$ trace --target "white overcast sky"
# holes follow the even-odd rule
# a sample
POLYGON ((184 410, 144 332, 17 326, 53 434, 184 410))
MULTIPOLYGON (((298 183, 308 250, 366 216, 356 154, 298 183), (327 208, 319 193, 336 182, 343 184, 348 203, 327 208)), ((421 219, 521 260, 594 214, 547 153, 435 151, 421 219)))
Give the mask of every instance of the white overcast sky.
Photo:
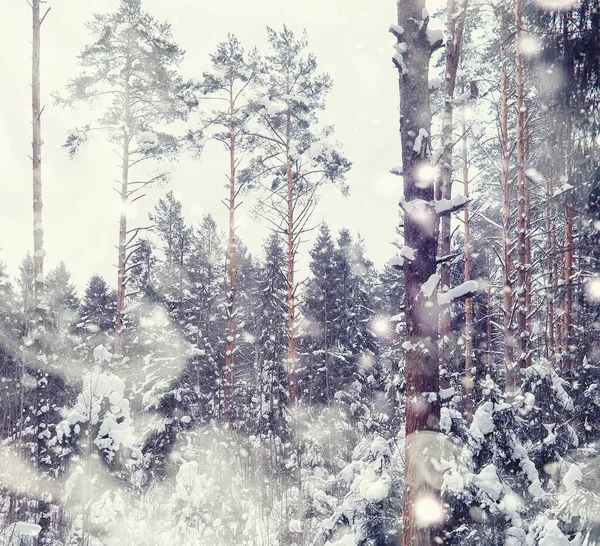
MULTIPOLYGON (((334 231, 346 226, 364 237, 369 256, 379 267, 395 252, 390 242, 394 241, 402 179, 389 174, 389 169, 400 162, 397 74, 391 62, 394 39, 386 30, 396 20, 396 2, 392 0, 170 0, 144 0, 144 8, 160 20, 171 22, 175 38, 187 54, 181 70, 185 78, 199 77, 209 66, 208 53, 232 31, 248 47, 255 45, 265 52, 265 26, 280 29, 284 23, 297 32, 307 29, 310 49, 317 57, 320 69, 329 72, 335 83, 321 119, 336 126, 336 135, 354 166, 349 175, 350 197, 343 198, 333 189, 326 189, 313 219, 315 223, 325 218, 334 231)), ((92 13, 115 11, 119 0, 47 0, 51 10, 42 28, 42 90, 45 107, 43 118, 43 182, 46 271, 65 260, 80 291, 93 273, 100 273, 114 286, 118 221, 118 199, 111 182, 120 175, 116 157, 98 143, 90 143, 76 159, 70 160, 62 148, 68 129, 78 124, 77 114, 54 106, 49 94, 63 89, 67 80, 78 72, 76 56, 90 39, 84 24, 92 18, 92 13)), ((8 263, 11 274, 15 274, 20 260, 32 248, 30 83, 31 73, 31 12, 26 0, 3 0, 4 29, 0 34, 1 68, 0 109, 0 258, 8 263)), ((183 202, 185 217, 194 224, 204 213, 211 212, 222 230, 226 228, 226 209, 221 203, 228 159, 215 143, 207 146, 200 161, 183 156, 173 165, 171 182, 165 187, 157 188, 141 203, 133 222, 144 223, 148 211, 159 197, 172 188, 183 202)), ((249 215, 250 203, 240 206, 240 235, 254 254, 259 255, 266 230, 249 215)), ((309 242, 301 250, 301 272, 305 272, 309 242)))

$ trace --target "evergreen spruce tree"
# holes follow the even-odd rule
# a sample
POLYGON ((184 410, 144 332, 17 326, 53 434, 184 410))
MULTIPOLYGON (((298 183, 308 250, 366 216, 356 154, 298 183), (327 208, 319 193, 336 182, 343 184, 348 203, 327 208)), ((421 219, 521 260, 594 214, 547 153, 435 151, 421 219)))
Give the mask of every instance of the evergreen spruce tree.
MULTIPOLYGON (((260 293, 261 279, 261 264, 253 257, 240 239, 236 238, 235 247, 236 259, 236 300, 234 316, 236 326, 235 333, 235 343, 233 347, 235 358, 235 366, 231 371, 230 376, 233 380, 230 395, 230 411, 229 416, 231 424, 238 431, 254 431, 253 422, 252 398, 257 395, 257 387, 255 373, 258 356, 258 341, 261 297, 260 293)), ((229 350, 226 342, 225 351, 229 350)), ((225 318, 228 320, 228 310, 225 318)))
POLYGON ((130 268, 131 278, 130 295, 135 301, 144 298, 155 301, 160 300, 160 295, 156 292, 155 281, 155 267, 158 261, 155 255, 156 250, 149 239, 143 237, 139 242, 132 254, 130 268))
POLYGON ((71 275, 67 269, 65 263, 61 262, 57 267, 49 272, 46 279, 46 299, 50 310, 51 324, 59 330, 67 330, 73 323, 76 317, 79 304, 75 286, 71 280, 71 275))
POLYGON ((270 465, 273 469, 281 463, 282 453, 282 443, 288 440, 289 426, 286 416, 286 409, 289 403, 289 391, 285 363, 287 351, 286 301, 287 285, 285 271, 286 262, 282 243, 278 234, 272 234, 267 240, 264 246, 265 257, 261 268, 258 293, 259 297, 257 324, 257 357, 256 368, 257 398, 255 407, 256 417, 256 428, 261 437, 271 445, 268 453, 272 453, 270 465))
POLYGON ((27 253, 19 266, 19 273, 18 282, 20 294, 20 305, 22 328, 22 335, 27 335, 35 307, 34 284, 34 262, 30 253, 27 253))
POLYGON ((79 312, 80 322, 75 325, 75 331, 81 339, 83 353, 82 358, 86 360, 92 349, 99 345, 111 346, 112 332, 114 325, 114 317, 116 301, 114 291, 110 290, 104 279, 98 275, 94 275, 88 282, 79 312))
POLYGON ((187 226, 182 211, 182 203, 176 199, 172 191, 169 191, 164 199, 160 198, 149 218, 154 224, 154 230, 158 236, 163 257, 154 269, 153 290, 167 307, 171 316, 179 325, 184 319, 186 302, 190 297, 187 263, 190 257, 192 237, 192 229, 187 226))
POLYGON ((184 328, 188 339, 193 343, 197 350, 188 364, 185 379, 186 384, 198 398, 197 417, 200 422, 223 415, 222 401, 223 397, 223 368, 220 364, 224 349, 224 341, 223 308, 224 302, 223 279, 225 256, 222 237, 212 216, 206 215, 195 230, 192 241, 192 251, 188 265, 191 290, 194 296, 190 301, 186 313, 184 328))
POLYGON ((404 279, 401 269, 386 263, 383 269, 379 274, 374 291, 373 299, 376 315, 374 319, 382 331, 377 333, 377 362, 380 372, 381 387, 385 394, 385 403, 379 405, 379 419, 388 421, 392 430, 399 430, 403 419, 404 360, 405 352, 402 348, 405 319, 404 315, 401 311, 404 307, 404 279))
POLYGON ((335 397, 337 401, 346 405, 354 417, 365 416, 369 413, 367 408, 372 393, 376 386, 378 371, 375 336, 372 327, 374 312, 372 304, 374 293, 374 279, 373 264, 366 257, 362 241, 353 242, 349 231, 343 228, 339 235, 334 260, 337 291, 336 310, 338 317, 335 322, 337 333, 337 343, 342 352, 345 362, 340 362, 334 371, 337 385, 335 397))
POLYGON ((338 293, 336 284, 339 279, 335 277, 335 265, 334 260, 335 246, 328 227, 324 222, 321 226, 314 245, 310 252, 311 260, 310 267, 312 275, 306 286, 303 307, 305 338, 307 344, 305 373, 299 383, 303 398, 308 406, 332 403, 335 388, 331 374, 334 368, 342 363, 342 358, 336 345, 337 336, 338 302, 336 298, 338 293))
POLYGON ((21 320, 19 305, 19 296, 9 279, 4 261, 0 261, 0 374, 2 394, 0 406, 0 413, 3 417, 5 423, 0 433, 4 439, 15 433, 15 429, 21 417, 21 405, 20 396, 23 391, 23 370, 19 346, 23 343, 22 334, 23 326, 21 320))

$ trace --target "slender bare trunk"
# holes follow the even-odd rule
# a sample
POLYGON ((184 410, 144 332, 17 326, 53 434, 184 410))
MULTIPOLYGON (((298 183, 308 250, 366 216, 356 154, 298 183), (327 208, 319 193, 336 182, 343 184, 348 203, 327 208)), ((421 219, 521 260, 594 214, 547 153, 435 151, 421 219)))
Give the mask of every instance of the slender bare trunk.
MULTIPOLYGON (((462 0, 461 7, 462 15, 457 16, 457 9, 456 0, 448 0, 447 8, 448 40, 446 46, 447 51, 445 73, 444 108, 442 130, 442 142, 443 150, 441 166, 441 182, 436 189, 436 199, 450 199, 452 192, 453 154, 453 102, 455 90, 457 72, 461 53, 462 39, 464 27, 464 15, 468 0, 462 0)), ((451 315, 449 307, 440 310, 441 356, 442 371, 440 377, 442 388, 449 388, 449 379, 448 368, 451 357, 450 339, 451 331, 451 315)), ((451 254, 451 215, 447 215, 441 218, 441 231, 440 252, 443 257, 451 254)), ((442 290, 450 289, 451 279, 451 269, 450 261, 445 260, 441 266, 441 284, 442 290)))
POLYGON ((512 239, 510 231, 511 217, 511 186, 509 176, 508 96, 507 56, 506 52, 507 26, 505 9, 501 6, 500 17, 500 29, 501 33, 500 48, 501 69, 500 82, 501 93, 500 114, 501 160, 502 223, 503 287, 503 309, 504 321, 503 325, 505 345, 505 359, 506 375, 505 390, 509 393, 515 392, 517 387, 517 378, 514 357, 514 346, 512 314, 513 310, 512 265, 512 239))
POLYGON ((119 228, 118 261, 117 298, 117 303, 115 327, 115 355, 124 356, 124 340, 125 320, 124 316, 125 304, 125 289, 127 242, 127 218, 129 163, 130 147, 131 138, 128 132, 124 133, 122 145, 122 162, 121 189, 120 193, 121 201, 119 228))
POLYGON ((525 119, 526 109, 524 101, 524 80, 523 61, 520 47, 521 43, 522 11, 523 7, 522 0, 516 0, 515 15, 515 20, 517 31, 517 40, 515 52, 516 100, 516 141, 517 163, 517 244, 518 267, 517 296, 518 300, 517 317, 518 338, 519 342, 518 369, 526 367, 530 345, 530 334, 528 328, 527 310, 528 288, 528 273, 529 265, 527 259, 527 220, 529 212, 527 208, 527 180, 525 176, 525 142, 526 134, 525 119))
MULTIPOLYGON (((44 408, 48 406, 45 396, 47 381, 45 346, 45 328, 46 312, 44 266, 43 227, 42 174, 41 99, 40 65, 41 49, 41 25, 43 19, 40 14, 40 0, 31 0, 32 10, 32 156, 33 196, 34 288, 35 308, 32 332, 37 384, 36 411, 36 442, 35 465, 42 466, 41 460, 45 455, 46 445, 44 408)), ((50 505, 46 500, 38 500, 37 511, 38 522, 42 529, 37 541, 46 540, 51 526, 50 505)))
POLYGON ((492 348, 493 350, 492 337, 492 293, 490 279, 491 281, 491 262, 489 252, 487 258, 487 276, 488 280, 487 293, 487 374, 491 377, 493 377, 493 355, 492 348))
MULTIPOLYGON (((465 302, 465 393, 465 412, 467 423, 471 422, 473 409, 472 390, 473 338, 473 311, 472 298, 467 298, 465 302)), ((464 209, 464 251, 465 255, 464 276, 465 281, 471 280, 470 214, 468 200, 464 209)), ((467 130, 464 111, 463 110, 462 120, 463 134, 463 178, 464 194, 468 199, 469 193, 468 149, 467 130)))
MULTIPOLYGON (((427 546, 434 544, 439 531, 435 524, 427 527, 419 525, 418 512, 420 500, 428 497, 441 507, 439 485, 426 478, 437 475, 434 468, 424 468, 424 460, 431 461, 425 454, 438 449, 431 443, 436 441, 439 428, 440 407, 439 394, 438 322, 439 314, 436 297, 428 298, 421 291, 422 285, 436 272, 437 230, 437 219, 432 206, 428 206, 424 218, 414 218, 410 213, 410 206, 404 211, 404 241, 407 246, 418 250, 413 261, 406 260, 404 264, 405 290, 405 307, 408 340, 411 344, 406 356, 405 387, 406 397, 405 410, 406 426, 403 531, 402 546, 427 546)), ((399 41, 408 43, 408 49, 402 53, 402 64, 396 55, 396 64, 399 69, 400 123, 404 188, 404 198, 406 202, 419 199, 432 203, 434 196, 434 188, 420 183, 418 176, 419 167, 430 164, 427 141, 422 142, 419 152, 415 148, 415 135, 430 135, 431 117, 428 86, 428 69, 432 48, 427 39, 428 18, 423 20, 424 0, 405 0, 398 3, 398 26, 404 30, 399 41)))
POLYGON ((571 196, 568 194, 566 206, 565 235, 564 276, 564 287, 565 293, 563 313, 563 323, 562 327, 563 343, 563 366, 569 368, 571 363, 570 347, 572 332, 573 284, 572 286, 573 266, 573 247, 574 243, 573 212, 573 206, 571 196))
MULTIPOLYGON (((526 236, 525 242, 526 254, 525 263, 527 264, 526 275, 526 329, 529 341, 529 348, 525 365, 529 367, 532 363, 533 352, 532 347, 533 320, 532 291, 532 275, 531 264, 532 260, 531 249, 531 183, 526 183, 526 205, 525 203, 526 213, 525 230, 526 236)), ((524 161, 528 162, 530 158, 530 144, 531 136, 524 126, 525 131, 524 140, 525 149, 524 154, 524 161)))
POLYGON ((554 225, 552 217, 552 213, 551 200, 553 192, 553 187, 551 177, 547 177, 546 184, 546 244, 547 266, 547 306, 546 333, 547 337, 546 348, 546 357, 554 359, 556 353, 554 319, 555 277, 555 266, 553 257, 554 247, 553 237, 554 225))
POLYGON ((35 320, 34 337, 40 341, 40 347, 43 346, 45 310, 44 292, 45 294, 43 233, 42 169, 41 107, 40 62, 40 51, 41 47, 40 38, 41 23, 40 16, 40 0, 32 0, 33 22, 32 86, 32 130, 33 134, 32 145, 33 189, 33 231, 34 253, 33 257, 34 267, 35 320))
MULTIPOLYGON (((226 419, 229 421, 231 417, 231 395, 233 387, 234 375, 234 367, 233 356, 235 336, 235 299, 237 279, 236 272, 235 239, 235 204, 236 190, 235 185, 236 181, 235 162, 235 130, 231 126, 229 147, 230 155, 229 192, 229 225, 228 248, 229 266, 228 270, 229 276, 229 284, 227 308, 227 316, 228 320, 227 329, 227 339, 225 357, 225 374, 224 407, 226 419)), ((233 105, 232 91, 230 91, 230 115, 233 115, 233 105)))
MULTIPOLYGON (((571 194, 567 191, 564 248, 564 268, 563 272, 564 294, 564 301, 562 319, 562 366, 568 368, 571 364, 572 318, 573 308, 573 291, 572 278, 573 274, 574 242, 573 207, 571 194)), ((571 117, 570 100, 569 93, 565 93, 564 102, 565 118, 563 126, 565 133, 563 137, 564 149, 564 170, 566 183, 571 183, 572 172, 573 138, 573 126, 571 117)), ((563 55, 566 73, 570 75, 574 73, 572 45, 569 28, 569 16, 564 12, 562 16, 563 30, 563 55)))
POLYGON ((295 315, 295 288, 294 279, 295 257, 294 232, 293 199, 293 186, 292 167, 291 162, 288 157, 287 164, 287 204, 288 208, 287 213, 287 279, 288 289, 287 293, 288 309, 288 369, 290 396, 292 405, 297 402, 297 385, 296 352, 295 315))

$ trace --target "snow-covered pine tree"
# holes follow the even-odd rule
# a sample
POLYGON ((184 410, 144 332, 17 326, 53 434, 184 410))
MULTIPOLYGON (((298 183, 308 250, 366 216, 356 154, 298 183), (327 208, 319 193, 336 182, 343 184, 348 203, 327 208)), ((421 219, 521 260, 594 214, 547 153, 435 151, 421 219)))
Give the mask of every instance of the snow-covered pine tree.
POLYGON ((98 275, 93 275, 88 282, 79 311, 80 321, 75 325, 74 330, 79 337, 82 350, 81 360, 86 360, 92 349, 99 345, 112 346, 116 304, 115 291, 111 290, 104 279, 98 275))
POLYGON ((322 224, 311 253, 311 278, 307 281, 302 309, 304 319, 302 326, 306 336, 303 342, 306 361, 306 371, 301 375, 299 383, 302 387, 302 395, 309 404, 330 404, 335 402, 344 404, 355 418, 365 411, 365 395, 375 383, 375 339, 369 328, 373 313, 369 306, 370 295, 368 286, 371 263, 364 257, 364 250, 353 242, 349 230, 341 230, 336 247, 326 224, 322 224))
POLYGON ((311 259, 310 268, 312 275, 306 284, 302 309, 304 319, 302 323, 303 340, 306 344, 304 373, 300 375, 298 383, 302 400, 309 406, 315 406, 332 403, 335 389, 331 375, 333 369, 339 365, 343 365, 342 358, 336 345, 336 329, 333 322, 338 318, 336 296, 336 279, 334 275, 334 260, 335 246, 327 225, 322 222, 314 245, 310 252, 311 259))
POLYGON ((184 331, 188 339, 195 347, 194 355, 190 358, 183 380, 185 384, 197 398, 195 418, 202 423, 215 417, 219 419, 223 414, 223 367, 219 365, 224 349, 224 337, 226 329, 223 323, 223 307, 224 303, 223 276, 225 269, 225 252, 222 233, 218 229, 212 216, 205 215, 195 230, 192 239, 192 250, 188 264, 189 278, 193 296, 188 303, 185 316, 184 331))
MULTIPOLYGON (((236 283, 235 323, 233 352, 235 356, 235 370, 231 370, 232 381, 230 396, 230 422, 233 429, 239 432, 255 433, 254 424, 252 399, 258 392, 255 373, 258 356, 258 345, 260 317, 261 296, 262 266, 248 250, 240 238, 236 237, 235 243, 236 283)), ((229 323, 229 312, 226 307, 226 318, 229 323)), ((225 352, 228 350, 226 343, 225 352)))
MULTIPOLYGON (((0 386, 2 394, 0 398, 0 414, 3 423, 0 432, 7 449, 14 449, 20 456, 27 439, 21 435, 28 416, 23 410, 23 401, 28 389, 22 358, 23 331, 24 325, 22 321, 19 294, 9 279, 4 261, 0 261, 0 386)), ((6 517, 8 522, 15 521, 20 509, 20 502, 18 493, 7 488, 6 492, 8 497, 8 510, 6 517)))
POLYGON ((281 238, 276 234, 271 234, 264 244, 264 256, 259 273, 256 324, 255 392, 252 407, 254 415, 253 428, 260 444, 261 466, 264 470, 264 479, 261 484, 261 500, 268 506, 268 499, 273 499, 282 492, 281 484, 287 475, 286 462, 289 457, 291 425, 288 413, 288 406, 290 401, 287 371, 285 365, 287 354, 287 331, 286 308, 287 283, 285 274, 286 260, 281 238))
POLYGON ((337 291, 335 307, 337 318, 334 323, 337 341, 346 364, 340 362, 334 369, 334 382, 337 386, 334 396, 338 402, 346 406, 355 419, 361 416, 364 420, 356 421, 362 426, 368 423, 368 405, 375 386, 378 372, 375 337, 372 324, 374 312, 371 307, 373 298, 374 280, 373 265, 367 257, 361 240, 353 241, 349 230, 343 228, 339 233, 334 259, 334 274, 337 291))
POLYGON ((149 214, 149 220, 153 223, 155 232, 158 236, 161 251, 163 256, 159 263, 155 264, 151 285, 156 298, 165 305, 174 321, 182 326, 185 319, 186 302, 191 296, 187 267, 190 258, 192 239, 192 228, 187 226, 182 211, 182 204, 175 196, 173 192, 169 191, 164 198, 159 199, 154 208, 154 212, 149 214))
POLYGON ((244 130, 244 122, 247 118, 250 99, 262 69, 261 63, 256 48, 247 53, 236 36, 229 34, 227 40, 219 43, 215 53, 211 54, 212 71, 204 73, 201 88, 202 93, 213 101, 218 101, 219 105, 210 111, 209 122, 214 130, 212 138, 223 145, 229 154, 228 184, 227 185, 228 197, 225 202, 229 212, 229 221, 227 242, 228 278, 227 305, 227 342, 225 351, 224 410, 226 418, 230 419, 230 401, 234 378, 234 348, 236 337, 236 322, 235 301, 237 289, 235 214, 239 202, 238 197, 248 184, 251 178, 244 172, 242 160, 249 147, 249 139, 244 130))
POLYGON ((95 364, 83 377, 83 384, 75 404, 67 411, 64 419, 57 424, 49 444, 64 465, 69 460, 69 477, 65 482, 64 501, 72 505, 74 517, 71 523, 69 545, 84 545, 97 543, 98 538, 120 533, 126 504, 123 498, 126 494, 118 482, 130 479, 132 469, 141 464, 141 453, 134 442, 132 420, 124 382, 112 372, 101 370, 112 361, 112 355, 104 346, 100 345, 93 349, 95 364))
POLYGON ((260 177, 258 182, 267 197, 261 201, 260 213, 276 231, 285 234, 287 242, 288 314, 288 369, 291 399, 294 404, 298 398, 296 340, 296 285, 295 276, 297 251, 302 235, 306 230, 316 203, 319 188, 326 183, 338 184, 343 188, 344 177, 350 167, 348 160, 341 155, 338 144, 333 140, 333 127, 319 127, 317 113, 324 108, 324 100, 332 85, 330 76, 318 72, 315 55, 306 53, 308 42, 306 36, 298 37, 286 26, 279 32, 267 26, 270 53, 266 57, 265 96, 254 105, 254 113, 244 127, 263 151, 255 162, 253 172, 260 177))
POLYGON ((71 275, 64 262, 60 262, 60 264, 49 272, 46 279, 47 299, 47 303, 50 310, 51 324, 60 330, 68 329, 72 324, 79 306, 79 300, 77 296, 75 286, 71 280, 71 275))
POLYGON ((395 441, 390 441, 379 435, 372 436, 366 435, 359 442, 353 452, 351 462, 341 470, 338 477, 339 489, 342 493, 341 497, 332 502, 332 509, 328 517, 322 519, 316 532, 316 544, 328 546, 363 545, 384 545, 397 543, 401 522, 403 457, 399 443, 395 441))
POLYGON ((156 250, 149 238, 141 238, 139 242, 132 254, 130 270, 131 277, 130 296, 137 300, 144 298, 155 301, 160 301, 160 296, 156 291, 154 284, 155 280, 154 278, 155 268, 158 260, 155 254, 156 250))
POLYGON ((404 366, 405 352, 402 346, 405 327, 405 315, 401 312, 404 308, 404 277, 401 269, 386 263, 379 275, 373 298, 376 314, 374 318, 375 324, 382 325, 381 332, 377 332, 377 363, 381 376, 381 387, 385 394, 385 400, 380 400, 377 406, 378 419, 388 421, 392 431, 398 431, 404 419, 404 366))
POLYGON ((503 392, 489 375, 480 389, 482 399, 474 411, 472 423, 468 427, 461 413, 450 408, 442 407, 441 431, 454 437, 446 445, 442 461, 445 471, 443 492, 448 508, 447 532, 444 539, 447 544, 474 545, 485 544, 503 546, 525 544, 527 524, 536 511, 548 506, 546 493, 541 482, 543 471, 537 468, 530 455, 533 445, 528 434, 529 428, 525 422, 535 403, 531 395, 516 399, 514 404, 506 402, 503 392))
MULTIPOLYGON (((172 133, 164 132, 169 122, 186 118, 192 103, 191 86, 186 84, 176 70, 183 57, 183 52, 173 40, 170 24, 159 22, 142 9, 141 0, 121 0, 118 10, 114 13, 97 14, 88 27, 93 37, 93 43, 85 47, 78 59, 85 70, 67 85, 68 96, 58 101, 69 105, 94 104, 97 115, 90 123, 96 123, 94 129, 102 132, 110 143, 117 146, 122 159, 121 176, 118 187, 121 203, 118 249, 117 305, 115 329, 115 354, 123 357, 124 345, 125 317, 129 261, 138 233, 144 226, 133 228, 128 224, 127 206, 144 195, 142 190, 155 181, 164 178, 164 173, 152 175, 140 171, 140 180, 131 180, 133 168, 147 160, 174 153, 179 141, 172 133)), ((89 124, 71 132, 65 145, 73 156, 92 131, 89 124)))
POLYGON ((45 296, 47 307, 47 329, 46 333, 48 349, 47 356, 52 363, 71 363, 75 356, 75 348, 78 343, 78 339, 74 332, 74 327, 79 321, 79 298, 77 297, 75 285, 71 282, 71 275, 67 269, 65 263, 61 263, 47 274, 45 285, 45 296))

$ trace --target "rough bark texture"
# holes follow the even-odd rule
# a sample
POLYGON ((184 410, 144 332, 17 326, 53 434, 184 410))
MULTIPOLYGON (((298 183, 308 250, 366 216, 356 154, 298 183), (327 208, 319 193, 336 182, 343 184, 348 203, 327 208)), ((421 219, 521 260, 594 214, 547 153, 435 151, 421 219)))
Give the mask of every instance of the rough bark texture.
MULTIPOLYGON (((420 288, 436 271, 437 219, 432 206, 422 214, 410 215, 410 207, 405 207, 404 222, 404 241, 407 246, 418 250, 414 261, 406 260, 404 266, 407 333, 412 349, 407 352, 405 379, 406 399, 405 410, 406 418, 405 473, 402 546, 423 546, 433 544, 439 529, 420 526, 415 508, 424 497, 432 497, 440 503, 438 484, 430 478, 437 475, 425 453, 431 452, 439 430, 440 405, 439 400, 438 322, 439 314, 436 297, 425 298, 420 288)), ((426 36, 428 19, 423 11, 424 0, 405 0, 398 3, 398 24, 404 31, 398 41, 407 43, 407 50, 403 52, 402 63, 396 62, 399 72, 400 110, 400 125, 405 203, 417 199, 433 202, 435 188, 418 183, 416 170, 422 163, 430 164, 428 139, 423 138, 420 147, 415 146, 415 138, 424 130, 430 134, 431 118, 428 85, 428 71, 431 48, 426 36)))

